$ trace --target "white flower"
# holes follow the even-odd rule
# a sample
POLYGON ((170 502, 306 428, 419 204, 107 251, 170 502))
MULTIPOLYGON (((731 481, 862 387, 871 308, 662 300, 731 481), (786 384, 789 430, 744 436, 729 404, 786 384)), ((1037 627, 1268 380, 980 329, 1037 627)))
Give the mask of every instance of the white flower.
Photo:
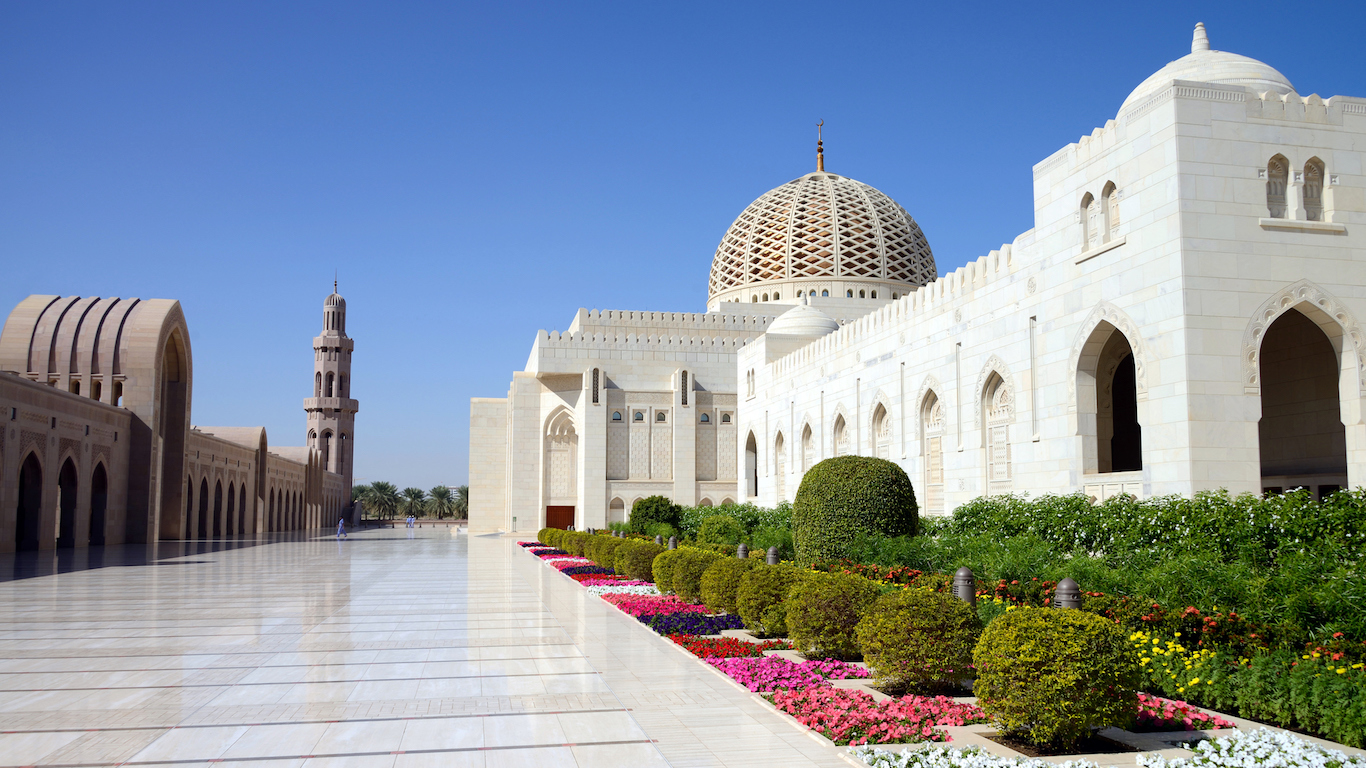
POLYGON ((601 596, 605 594, 630 594, 648 596, 656 596, 661 594, 655 586, 651 585, 599 585, 597 586, 591 586, 587 588, 588 593, 592 595, 601 596))
POLYGON ((990 754, 977 747, 956 748, 942 746, 920 749, 903 749, 898 753, 875 747, 863 746, 851 748, 849 752, 872 768, 1098 768, 1097 764, 1086 761, 1070 761, 1059 764, 1038 759, 1003 757, 990 754))
POLYGON ((1347 755, 1339 751, 1322 748, 1290 733, 1263 728, 1250 732, 1241 732, 1200 742, 1190 749, 1195 753, 1193 757, 1168 760, 1156 754, 1141 754, 1136 758, 1139 768, 1304 768, 1366 768, 1366 758, 1347 755))

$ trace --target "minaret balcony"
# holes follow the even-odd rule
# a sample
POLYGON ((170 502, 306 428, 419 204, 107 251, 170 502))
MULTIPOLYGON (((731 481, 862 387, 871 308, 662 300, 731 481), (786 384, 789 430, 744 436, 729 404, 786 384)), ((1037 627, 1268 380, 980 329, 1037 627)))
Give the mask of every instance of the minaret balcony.
POLYGON ((340 411, 348 413, 358 413, 358 400, 349 398, 324 397, 304 398, 304 409, 309 412, 322 411, 340 411))

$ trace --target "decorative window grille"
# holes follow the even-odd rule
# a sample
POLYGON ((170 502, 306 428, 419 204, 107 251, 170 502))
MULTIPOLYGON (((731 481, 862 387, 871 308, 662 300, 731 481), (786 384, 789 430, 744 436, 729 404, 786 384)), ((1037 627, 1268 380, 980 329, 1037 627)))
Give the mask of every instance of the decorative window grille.
POLYGON ((682 395, 681 405, 688 406, 688 373, 684 371, 681 373, 680 388, 682 395))
POLYGON ((1286 218, 1287 211, 1288 162, 1282 155, 1276 155, 1269 161, 1267 171, 1267 205, 1270 218, 1286 218))

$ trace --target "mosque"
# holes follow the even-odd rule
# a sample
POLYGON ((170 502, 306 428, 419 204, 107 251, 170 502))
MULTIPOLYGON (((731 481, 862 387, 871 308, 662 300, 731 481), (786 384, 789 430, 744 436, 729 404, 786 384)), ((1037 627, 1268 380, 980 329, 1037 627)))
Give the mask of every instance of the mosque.
POLYGON ((1189 494, 1208 489, 1261 493, 1303 486, 1320 495, 1366 484, 1366 339, 1356 317, 1366 315, 1366 98, 1302 96, 1279 71, 1257 60, 1212 49, 1203 23, 1195 28, 1190 52, 1139 83, 1108 122, 1033 166, 1035 226, 995 251, 940 277, 925 235, 902 207, 870 185, 825 170, 819 142, 816 170, 760 195, 725 231, 712 263, 706 313, 580 310, 565 331, 537 332, 526 367, 514 373, 506 397, 471 402, 470 530, 534 530, 543 526, 599 527, 625 519, 635 499, 659 493, 685 505, 752 501, 767 507, 794 497, 806 470, 826 457, 854 454, 889 458, 909 473, 924 514, 943 514, 982 494, 1083 492, 1092 496, 1189 494))
POLYGON ((352 341, 346 334, 346 303, 335 289, 324 301, 323 332, 313 340, 315 376, 312 397, 305 399, 308 443, 300 447, 269 446, 264 427, 194 427, 191 422, 193 363, 188 326, 178 300, 31 295, 12 311, 0 333, 0 414, 6 422, 0 446, 0 551, 74 549, 114 544, 221 538, 332 526, 340 516, 350 516, 354 421, 359 404, 350 394, 352 341))

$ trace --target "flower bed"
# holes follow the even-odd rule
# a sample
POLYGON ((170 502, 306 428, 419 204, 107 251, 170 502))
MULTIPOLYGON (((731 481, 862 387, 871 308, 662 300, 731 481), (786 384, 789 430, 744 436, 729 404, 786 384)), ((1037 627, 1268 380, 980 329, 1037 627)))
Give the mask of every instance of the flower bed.
POLYGON ((719 634, 722 630, 743 628, 743 623, 738 616, 731 614, 713 616, 702 613, 689 612, 684 613, 658 614, 638 617, 639 620, 661 635, 683 634, 710 635, 719 634))
POLYGON ((820 687, 778 692, 771 699, 776 708, 791 715, 801 723, 841 745, 855 745, 875 743, 934 741, 949 741, 949 735, 933 726, 958 726, 988 721, 985 715, 976 705, 960 703, 946 696, 904 696, 879 703, 867 692, 820 687))
POLYGON ((1260 729, 1250 732, 1239 732, 1228 736, 1205 740, 1193 746, 1194 757, 1169 760, 1157 754, 1141 754, 1136 757, 1139 768, 1213 768, 1217 766, 1267 766, 1292 768, 1366 768, 1366 758, 1347 755, 1339 751, 1325 749, 1289 733, 1260 729))
POLYGON ((571 566, 560 569, 562 573, 571 576, 577 575, 598 574, 613 574, 614 570, 595 565, 571 565, 571 566))
POLYGON ((537 547, 545 547, 546 545, 538 541, 521 541, 516 543, 523 548, 537 547))
POLYGON ((755 658, 762 657, 764 652, 770 650, 787 650, 791 648, 790 644, 782 641, 770 641, 754 643, 730 637, 716 638, 685 634, 670 634, 669 639, 682 646, 696 656, 703 658, 735 658, 742 657, 755 658))
POLYGON ((1097 764, 1083 760, 1055 763, 1035 758, 1002 757, 991 754, 978 747, 955 748, 941 746, 918 749, 903 749, 898 753, 870 746, 858 746, 850 749, 850 753, 872 768, 1098 768, 1097 764))
POLYGON ((629 615, 639 618, 659 614, 695 613, 706 614, 705 606, 690 604, 675 596, 608 595, 603 595, 603 599, 629 615))
POLYGON ((588 581, 583 581, 589 593, 596 596, 615 595, 650 596, 658 596, 659 592, 653 584, 647 585, 623 582, 615 584, 596 584, 588 587, 588 581))
POLYGON ((753 692, 772 692, 786 689, 799 690, 822 685, 831 679, 867 678, 871 673, 865 668, 836 660, 807 661, 799 663, 776 657, 749 658, 739 657, 706 659, 707 663, 717 668, 753 692))
POLYGON ((1136 727, 1132 730, 1139 732, 1146 732, 1233 728, 1235 724, 1223 718, 1205 713, 1185 702, 1139 693, 1139 708, 1136 727))
POLYGON ((570 554, 563 550, 554 548, 534 548, 528 550, 533 554, 542 558, 546 558, 556 556, 566 556, 570 554))

